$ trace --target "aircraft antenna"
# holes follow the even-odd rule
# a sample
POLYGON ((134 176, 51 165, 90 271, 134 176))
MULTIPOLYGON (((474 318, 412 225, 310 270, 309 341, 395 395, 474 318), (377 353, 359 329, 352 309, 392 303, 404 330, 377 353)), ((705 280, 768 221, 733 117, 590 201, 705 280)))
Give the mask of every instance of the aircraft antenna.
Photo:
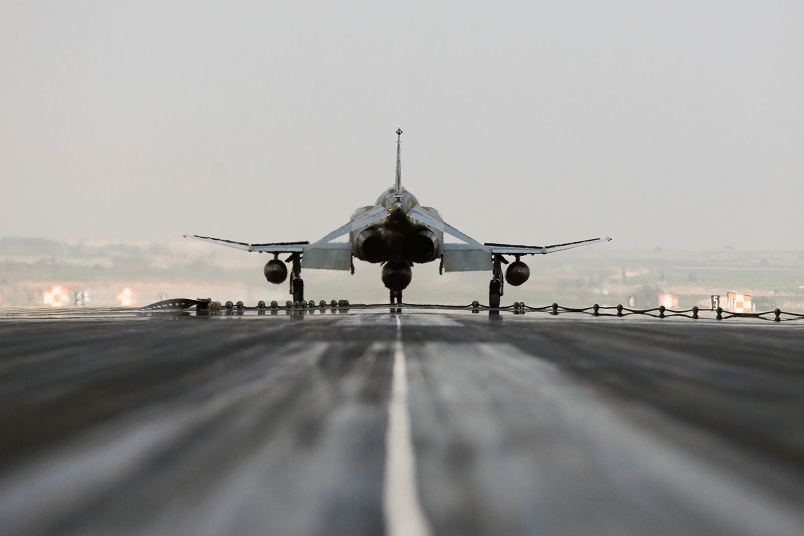
POLYGON ((395 185, 396 195, 402 195, 401 172, 401 138, 402 130, 399 126, 396 132, 398 137, 397 144, 397 152, 396 175, 396 181, 395 185))

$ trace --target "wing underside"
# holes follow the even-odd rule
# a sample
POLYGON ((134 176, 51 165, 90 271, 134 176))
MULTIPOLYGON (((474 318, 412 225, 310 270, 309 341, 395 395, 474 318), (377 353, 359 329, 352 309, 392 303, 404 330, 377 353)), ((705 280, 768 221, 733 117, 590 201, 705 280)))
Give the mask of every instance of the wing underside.
POLYGON ((196 235, 184 235, 185 237, 216 244, 234 248, 252 252, 277 253, 299 253, 303 252, 305 246, 310 244, 306 241, 292 242, 262 243, 263 244, 251 244, 223 239, 196 235))
MULTIPOLYGON (((568 243, 545 246, 533 246, 491 243, 480 244, 472 239, 463 235, 467 240, 460 244, 452 243, 443 244, 443 267, 446 272, 481 271, 488 271, 492 269, 492 256, 497 255, 504 256, 509 255, 514 256, 544 254, 580 247, 611 240, 610 238, 597 238, 568 243)), ((444 223, 445 231, 456 237, 455 230, 444 223)))
POLYGON ((534 246, 492 243, 485 243, 484 246, 488 247, 492 254, 509 255, 527 255, 546 254, 569 249, 591 245, 602 242, 611 241, 609 236, 604 238, 595 238, 567 243, 544 246, 534 246))

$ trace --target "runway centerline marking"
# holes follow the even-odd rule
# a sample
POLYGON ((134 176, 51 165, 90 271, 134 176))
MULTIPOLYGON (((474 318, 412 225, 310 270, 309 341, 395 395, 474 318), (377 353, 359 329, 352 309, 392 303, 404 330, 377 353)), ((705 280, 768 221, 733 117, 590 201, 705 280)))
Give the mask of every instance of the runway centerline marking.
POLYGON ((396 315, 396 339, 394 349, 394 356, 392 390, 388 408, 389 419, 386 437, 385 479, 383 493, 383 510, 386 533, 390 536, 429 536, 432 532, 423 512, 417 491, 415 454, 412 441, 410 426, 410 416, 407 404, 408 393, 405 357, 401 337, 401 319, 396 315))

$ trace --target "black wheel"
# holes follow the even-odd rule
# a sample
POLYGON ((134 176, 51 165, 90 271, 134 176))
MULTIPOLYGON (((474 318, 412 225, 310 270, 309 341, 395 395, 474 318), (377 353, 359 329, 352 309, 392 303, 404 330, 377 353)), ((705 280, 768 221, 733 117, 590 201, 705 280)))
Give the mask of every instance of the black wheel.
POLYGON ((293 298, 294 302, 304 302, 304 281, 300 278, 298 278, 293 281, 293 298))
POLYGON ((490 282, 489 293, 489 307, 496 308, 500 306, 501 290, 501 283, 497 280, 493 280, 490 282))

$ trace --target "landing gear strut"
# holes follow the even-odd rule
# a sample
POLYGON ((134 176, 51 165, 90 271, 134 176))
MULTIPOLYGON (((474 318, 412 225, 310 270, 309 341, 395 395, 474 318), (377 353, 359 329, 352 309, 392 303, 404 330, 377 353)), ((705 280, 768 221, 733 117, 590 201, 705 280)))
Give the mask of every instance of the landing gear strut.
POLYGON ((301 268, 301 255, 298 253, 293 253, 289 260, 292 261, 292 267, 290 275, 290 293, 292 294, 294 302, 304 302, 304 281, 300 278, 301 268))
POLYGON ((502 255, 495 255, 493 261, 493 277, 490 282, 489 291, 489 306, 493 308, 498 308, 500 305, 500 299, 503 294, 503 283, 504 279, 501 267, 502 259, 502 255))
POLYGON ((394 291, 396 290, 391 290, 390 293, 390 302, 392 305, 396 303, 397 304, 401 304, 402 302, 402 291, 400 290, 394 291))

